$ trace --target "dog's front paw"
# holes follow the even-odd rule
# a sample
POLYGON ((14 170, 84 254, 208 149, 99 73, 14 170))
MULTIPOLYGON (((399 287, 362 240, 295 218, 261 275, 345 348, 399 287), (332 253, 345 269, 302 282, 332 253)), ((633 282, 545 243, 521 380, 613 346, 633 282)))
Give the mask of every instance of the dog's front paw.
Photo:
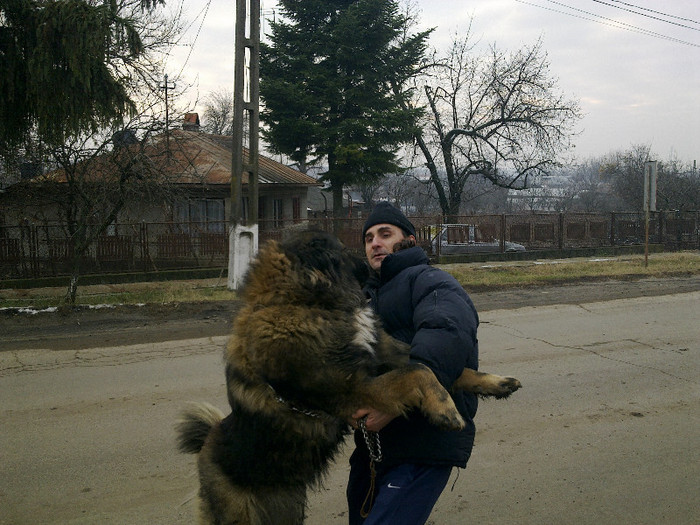
POLYGON ((428 389, 420 404, 422 413, 435 425, 446 430, 460 430, 465 427, 465 423, 449 394, 436 382, 434 389, 428 389))
POLYGON ((481 395, 503 399, 508 398, 513 393, 522 387, 521 383, 518 379, 511 377, 499 377, 497 381, 490 385, 485 391, 481 392, 481 395))
POLYGON ((453 411, 451 410, 446 412, 435 414, 431 414, 430 418, 432 423, 446 430, 462 430, 465 426, 464 420, 456 409, 453 411))
POLYGON ((430 403, 424 402, 422 408, 423 412, 434 425, 446 430, 460 430, 465 427, 465 423, 463 419, 449 395, 445 392, 435 403, 430 403))

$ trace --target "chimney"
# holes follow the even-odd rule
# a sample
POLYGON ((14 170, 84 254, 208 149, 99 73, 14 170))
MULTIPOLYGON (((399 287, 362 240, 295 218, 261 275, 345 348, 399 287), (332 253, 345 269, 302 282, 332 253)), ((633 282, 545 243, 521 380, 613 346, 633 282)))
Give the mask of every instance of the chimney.
POLYGON ((200 127, 200 122, 199 118, 198 113, 186 113, 184 117, 183 126, 182 124, 182 129, 186 131, 199 131, 200 127))

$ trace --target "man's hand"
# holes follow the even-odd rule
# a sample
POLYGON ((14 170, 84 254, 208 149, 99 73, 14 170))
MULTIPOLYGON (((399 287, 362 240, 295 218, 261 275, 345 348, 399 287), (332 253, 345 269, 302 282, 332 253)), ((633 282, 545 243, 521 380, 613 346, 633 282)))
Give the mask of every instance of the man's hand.
POLYGON ((351 424, 354 428, 358 428, 357 420, 367 416, 365 424, 367 430, 377 432, 384 428, 384 427, 395 418, 376 409, 366 408, 368 409, 359 409, 352 414, 352 419, 351 424))

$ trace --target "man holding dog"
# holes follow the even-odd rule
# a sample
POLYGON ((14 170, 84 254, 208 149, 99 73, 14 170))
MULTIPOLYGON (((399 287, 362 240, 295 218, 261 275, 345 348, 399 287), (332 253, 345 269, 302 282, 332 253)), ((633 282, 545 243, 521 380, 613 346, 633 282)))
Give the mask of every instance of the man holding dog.
MULTIPOLYGON (((402 212, 387 202, 381 202, 373 209, 362 230, 367 260, 374 273, 364 289, 375 312, 390 335, 411 345, 411 360, 428 366, 447 391, 465 367, 478 369, 477 312, 469 296, 454 278, 442 270, 429 266, 425 252, 415 244, 415 228, 402 212)), ((368 447, 362 432, 355 432, 356 449, 350 459, 351 469, 347 492, 350 525, 420 525, 426 522, 436 502, 446 485, 453 467, 465 468, 473 446, 475 431, 473 419, 478 408, 475 394, 460 392, 451 395, 466 424, 463 431, 445 431, 431 424, 417 411, 410 413, 408 418, 392 418, 371 407, 365 407, 352 414, 358 421, 363 418, 366 430, 377 432, 382 456, 381 461, 371 462, 368 447)))

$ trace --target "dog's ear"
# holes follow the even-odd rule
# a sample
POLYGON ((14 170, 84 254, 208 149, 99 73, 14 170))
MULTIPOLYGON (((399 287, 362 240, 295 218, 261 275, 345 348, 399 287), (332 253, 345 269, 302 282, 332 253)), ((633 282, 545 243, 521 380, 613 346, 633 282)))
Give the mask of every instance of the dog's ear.
POLYGON ((358 257, 346 250, 345 258, 352 269, 352 273, 357 282, 363 288, 370 275, 370 268, 366 260, 363 258, 358 257))
POLYGON ((411 248, 416 246, 415 238, 406 238, 394 244, 392 252, 395 253, 405 249, 411 248))

